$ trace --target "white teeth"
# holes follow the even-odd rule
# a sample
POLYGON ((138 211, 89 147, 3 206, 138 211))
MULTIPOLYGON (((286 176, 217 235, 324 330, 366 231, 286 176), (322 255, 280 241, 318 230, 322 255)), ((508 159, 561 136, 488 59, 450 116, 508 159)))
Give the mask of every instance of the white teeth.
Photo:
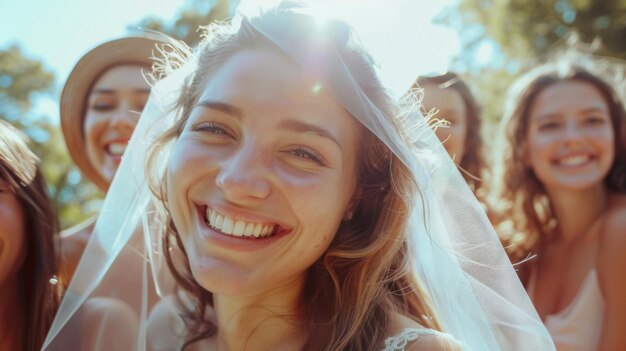
POLYGON ((224 217, 224 220, 222 226, 221 231, 226 234, 233 234, 233 221, 232 219, 228 217, 224 217))
POLYGON ((209 210, 210 212, 210 223, 215 223, 216 221, 216 219, 217 215, 215 211, 209 210))
POLYGON ((254 229, 253 236, 257 238, 259 237, 263 226, 260 224, 256 224, 254 229))
POLYGON ((244 235, 248 237, 252 236, 255 226, 255 224, 251 223, 247 223, 244 233, 244 235))
POLYGON ((214 224, 214 227, 218 228, 222 228, 223 224, 224 218, 221 214, 217 214, 214 222, 209 222, 214 224))
POLYGON ((253 223, 234 219, 219 213, 209 208, 207 208, 205 215, 205 220, 207 224, 225 234, 241 237, 253 237, 258 238, 270 236, 273 234, 276 225, 264 225, 260 223, 253 223))
POLYGON ((112 142, 107 145, 107 149, 109 153, 115 156, 122 156, 125 151, 128 145, 127 143, 119 142, 112 142))
POLYGON ((241 221, 236 221, 234 225, 233 231, 232 234, 236 236, 243 236, 245 230, 246 224, 245 222, 241 221))
POLYGON ((589 161, 591 156, 587 155, 579 155, 581 156, 577 156, 567 157, 559 160, 558 163, 563 166, 578 166, 583 164, 589 161))

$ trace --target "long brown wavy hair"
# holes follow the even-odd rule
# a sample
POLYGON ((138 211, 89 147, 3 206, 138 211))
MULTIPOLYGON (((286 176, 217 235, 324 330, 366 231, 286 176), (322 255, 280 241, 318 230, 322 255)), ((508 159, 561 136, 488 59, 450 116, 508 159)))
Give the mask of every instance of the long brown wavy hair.
MULTIPOLYGON (((430 306, 430 302, 417 280, 411 264, 412 251, 407 243, 406 224, 414 202, 419 194, 418 184, 406 166, 369 130, 362 128, 357 167, 358 196, 352 218, 343 222, 329 248, 309 269, 301 300, 298 326, 308 333, 303 350, 371 350, 374 344, 382 347, 384 339, 389 336, 391 316, 396 313, 406 316, 429 328, 440 329, 437 318, 430 306)), ((207 27, 203 42, 198 50, 195 74, 189 77, 175 107, 179 117, 175 125, 164 133, 150 148, 147 164, 148 175, 155 165, 164 146, 176 141, 207 82, 221 65, 237 53, 249 49, 272 50, 280 54, 285 54, 245 20, 238 30, 234 32, 228 24, 217 24, 207 27)), ((212 304, 212 293, 206 290, 194 279, 187 259, 181 264, 170 251, 178 252, 187 258, 180 236, 169 214, 164 178, 148 180, 152 190, 163 204, 168 227, 163 239, 168 265, 180 288, 195 298, 195 307, 186 311, 189 326, 196 336, 187 340, 185 347, 195 341, 215 334, 216 326, 205 317, 205 312, 212 304)), ((362 90, 397 128, 397 133, 402 133, 396 117, 400 112, 383 90, 368 56, 349 43, 349 28, 343 23, 333 23, 331 33, 325 34, 332 43, 331 49, 337 51, 362 90)), ((283 28, 306 45, 314 38, 315 25, 310 17, 283 13, 279 12, 262 14, 256 21, 290 20, 291 27, 283 28)))
MULTIPOLYGON (((615 159, 605 180, 605 184, 608 189, 615 192, 626 192, 626 115, 623 102, 615 89, 599 74, 569 60, 563 60, 537 67, 520 78, 513 84, 508 94, 504 117, 501 122, 497 147, 500 152, 494 163, 494 175, 489 194, 490 206, 500 220, 496 227, 514 263, 541 252, 542 245, 557 235, 558 224, 545 188, 528 165, 524 162, 530 110, 536 98, 548 87, 560 81, 577 81, 589 84, 598 90, 606 102, 610 115, 610 119, 615 135, 615 159)), ((526 283, 534 261, 520 265, 520 278, 526 283)))
POLYGON ((20 301, 15 302, 21 309, 23 325, 20 344, 27 350, 39 350, 43 344, 46 334, 51 324, 59 302, 59 291, 51 281, 57 273, 57 262, 55 252, 55 237, 59 230, 58 220, 52 204, 47 194, 47 187, 39 168, 39 160, 28 148, 25 136, 7 123, 0 119, 0 178, 4 179, 17 197, 24 213, 24 221, 25 259, 18 273, 19 281, 20 301))
POLYGON ((422 76, 418 77, 411 90, 417 89, 427 84, 432 84, 442 89, 450 89, 456 91, 461 97, 465 105, 467 122, 467 131, 464 149, 464 155, 459 163, 459 167, 463 176, 474 192, 480 188, 484 170, 483 141, 481 135, 481 108, 471 92, 469 86, 463 81, 459 75, 453 72, 448 72, 435 76, 422 76))

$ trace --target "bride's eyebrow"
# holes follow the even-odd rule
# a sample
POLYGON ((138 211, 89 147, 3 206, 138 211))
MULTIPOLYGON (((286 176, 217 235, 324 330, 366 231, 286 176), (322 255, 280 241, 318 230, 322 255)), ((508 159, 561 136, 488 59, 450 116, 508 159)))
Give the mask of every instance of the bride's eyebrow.
POLYGON ((207 108, 218 111, 236 118, 241 120, 243 113, 238 107, 227 103, 211 100, 202 100, 195 106, 199 106, 207 108))
POLYGON ((279 129, 284 129, 292 131, 299 133, 312 133, 318 136, 326 138, 330 140, 339 147, 340 151, 344 151, 339 141, 333 135, 330 131, 319 126, 314 125, 309 123, 294 119, 288 119, 280 122, 278 126, 279 129))
MULTIPOLYGON (((280 122, 278 129, 284 129, 300 133, 311 133, 328 139, 338 146, 341 151, 343 151, 341 144, 330 131, 320 126, 294 119, 288 119, 280 122)), ((242 110, 231 104, 214 100, 206 99, 198 102, 197 106, 203 107, 218 111, 241 120, 243 115, 242 110)))

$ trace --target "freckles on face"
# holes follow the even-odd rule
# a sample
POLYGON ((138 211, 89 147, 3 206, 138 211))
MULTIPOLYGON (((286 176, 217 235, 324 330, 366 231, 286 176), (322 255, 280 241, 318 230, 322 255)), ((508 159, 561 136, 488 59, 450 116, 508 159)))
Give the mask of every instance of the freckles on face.
POLYGON ((586 82, 575 80, 565 80, 553 84, 544 89, 535 99, 529 112, 529 124, 526 149, 527 162, 541 182, 548 188, 584 189, 594 186, 601 186, 614 161, 614 132, 607 103, 598 89, 586 82))
POLYGON ((120 162, 141 112, 146 104, 149 94, 149 86, 142 75, 142 66, 132 65, 120 65, 109 69, 103 73, 93 86, 87 100, 83 128, 86 150, 90 161, 99 173, 110 183, 120 162))
POLYGON ((426 83, 422 87, 424 90, 424 97, 422 103, 426 111, 430 111, 434 109, 440 111, 434 117, 440 119, 444 119, 449 124, 437 128, 436 133, 448 153, 454 160, 456 164, 460 163, 465 152, 465 146, 468 128, 466 107, 462 97, 457 91, 451 88, 442 88, 435 84, 426 83))
POLYGON ((205 288, 216 293, 233 294, 246 294, 274 289, 279 286, 292 287, 303 281, 306 271, 324 252, 332 240, 352 200, 355 187, 356 152, 360 130, 358 123, 323 89, 319 89, 320 83, 283 56, 267 51, 242 51, 228 60, 211 76, 174 147, 167 170, 167 194, 172 218, 184 242, 194 277, 205 288))
POLYGON ((23 262, 25 233, 24 232, 24 214, 20 202, 5 180, 0 179, 0 223, 3 223, 0 227, 0 288, 8 287, 5 284, 16 278, 15 275, 19 270, 23 262))

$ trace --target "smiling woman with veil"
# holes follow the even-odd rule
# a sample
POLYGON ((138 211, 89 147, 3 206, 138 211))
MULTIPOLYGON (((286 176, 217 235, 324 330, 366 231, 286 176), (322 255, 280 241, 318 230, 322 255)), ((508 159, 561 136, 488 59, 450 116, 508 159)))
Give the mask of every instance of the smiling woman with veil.
MULTIPOLYGON (((106 199, 94 236, 88 247, 89 258, 82 261, 46 342, 49 350, 65 349, 79 326, 84 330, 106 329, 109 333, 93 340, 104 343, 113 338, 130 338, 128 349, 149 350, 530 350, 552 350, 553 346, 477 201, 427 123, 411 125, 420 109, 414 101, 397 102, 390 95, 347 22, 313 16, 310 9, 285 3, 258 16, 242 16, 238 22, 208 26, 203 44, 192 54, 170 49, 160 73, 167 76, 156 84, 119 171, 106 199), (122 251, 145 253, 153 267, 136 279, 156 280, 156 287, 170 273, 179 288, 148 311, 147 295, 141 306, 104 313, 92 307, 99 290, 115 286, 115 257, 122 251), (135 329, 115 328, 116 318, 137 310, 135 329), (141 222, 145 233, 143 245, 127 240, 141 222)), ((96 303, 121 305, 116 301, 96 299, 96 303)), ((97 349, 103 345, 96 342, 82 348, 97 349)))

